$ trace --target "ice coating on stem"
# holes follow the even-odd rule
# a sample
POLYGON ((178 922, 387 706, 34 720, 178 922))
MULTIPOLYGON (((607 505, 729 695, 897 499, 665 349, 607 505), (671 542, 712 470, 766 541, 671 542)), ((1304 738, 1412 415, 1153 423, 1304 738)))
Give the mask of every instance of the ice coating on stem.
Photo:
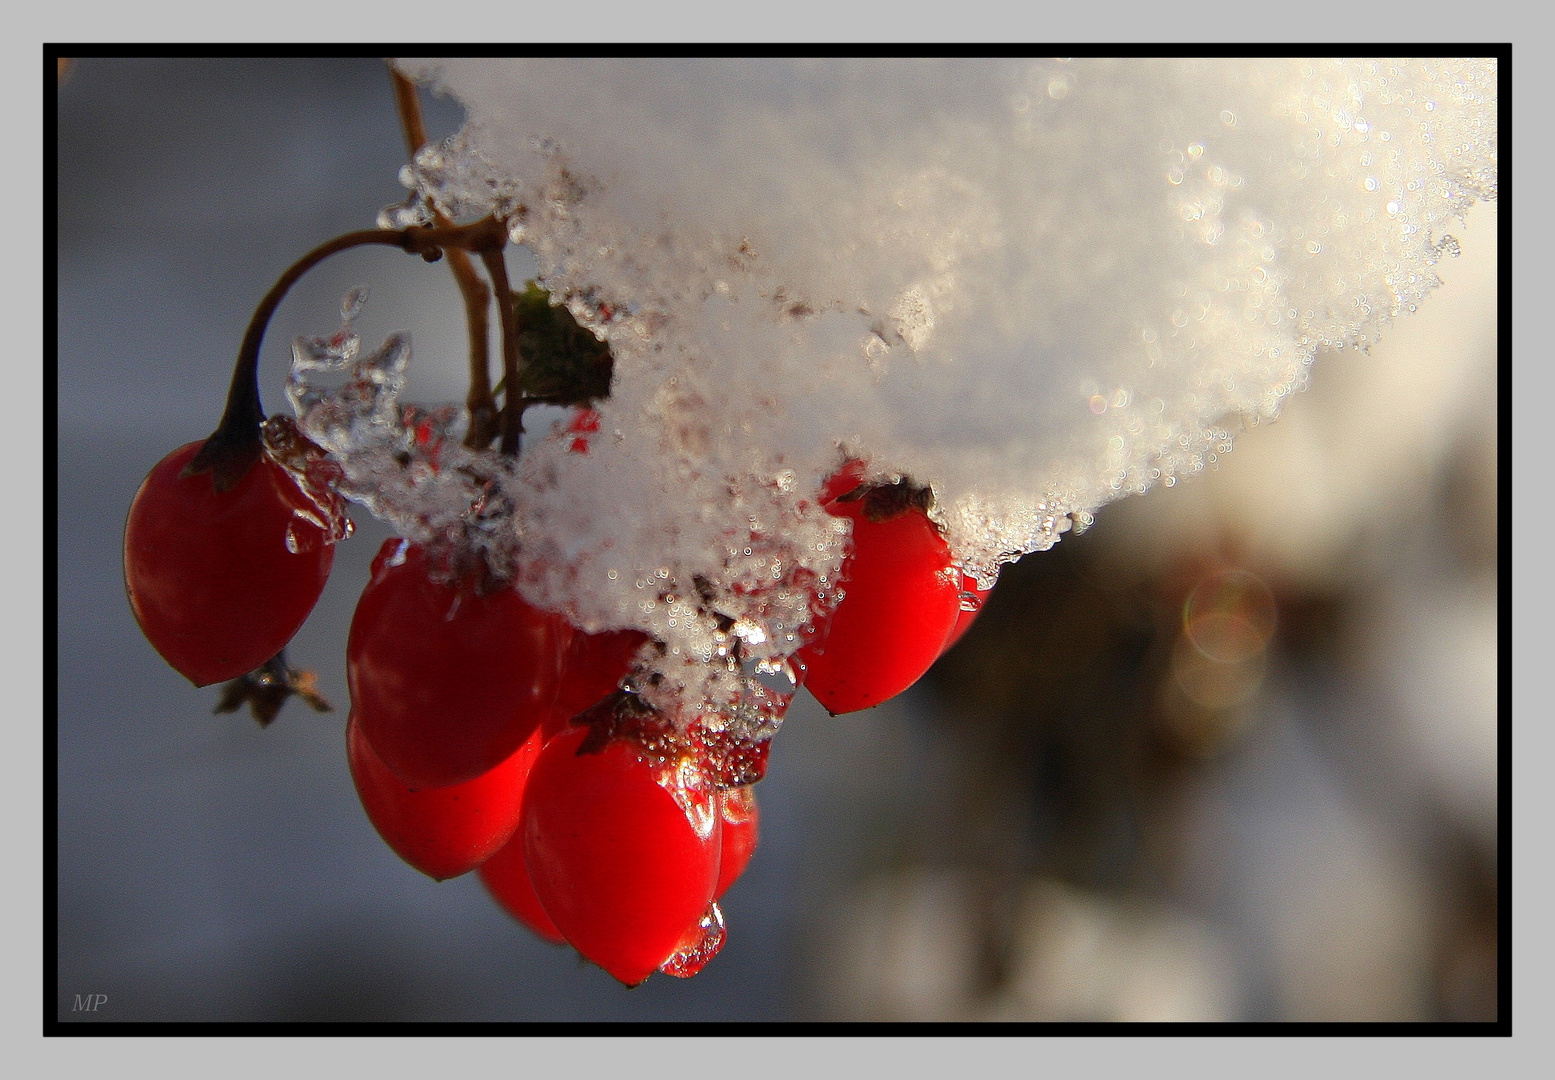
POLYGON ((464 104, 469 122, 449 143, 421 151, 407 173, 416 197, 461 220, 495 211, 535 254, 543 287, 612 344, 616 381, 586 455, 561 440, 530 439, 519 467, 496 481, 513 505, 524 593, 591 628, 638 626, 668 645, 660 676, 706 689, 698 663, 728 654, 734 639, 714 613, 760 631, 739 657, 772 663, 793 650, 813 590, 831 592, 846 530, 813 504, 822 480, 848 456, 867 459, 870 477, 908 476, 936 492, 935 515, 962 565, 986 587, 1001 561, 1048 547, 1111 500, 1211 468, 1242 427, 1276 415, 1319 350, 1370 345, 1389 319, 1412 310, 1437 283, 1433 264, 1452 249, 1451 223, 1496 187, 1497 72, 1494 60, 1125 59, 690 60, 564 59, 400 61, 401 71, 464 104))

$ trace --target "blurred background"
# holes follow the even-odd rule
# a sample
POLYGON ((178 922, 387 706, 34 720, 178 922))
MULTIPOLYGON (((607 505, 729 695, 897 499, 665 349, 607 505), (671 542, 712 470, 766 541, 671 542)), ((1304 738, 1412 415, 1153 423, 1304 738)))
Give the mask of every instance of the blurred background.
MULTIPOLYGON (((1370 352, 1319 356, 1311 384, 1279 421, 1242 432, 1216 472, 1104 508, 1088 531, 1008 568, 973 629, 916 688, 874 711, 832 719, 805 693, 795 700, 759 788, 762 845, 725 900, 729 944, 695 979, 654 978, 630 993, 569 951, 538 941, 496 907, 473 875, 438 885, 399 861, 365 820, 346 771, 344 648, 349 619, 384 528, 360 513, 318 607, 289 650, 339 710, 318 716, 293 701, 265 731, 245 714, 213 715, 216 689, 194 690, 141 637, 122 593, 123 518, 141 478, 161 456, 215 427, 241 332, 258 298, 296 256, 404 198, 396 173, 407 158, 384 65, 373 60, 83 60, 60 83, 58 121, 58 960, 61 1020, 1485 1020, 1497 1018, 1497 438, 1496 207, 1476 206, 1439 271, 1447 284, 1370 352), (107 994, 100 1013, 72 1012, 75 994, 107 994)), ((346 289, 370 284, 363 341, 408 328, 415 341, 409 400, 463 399, 463 312, 447 270, 373 249, 332 259, 297 287, 273 320, 261 376, 266 408, 278 413, 290 337, 334 330, 346 289)), ((432 136, 457 129, 457 107, 424 99, 432 136)), ((521 251, 509 252, 516 280, 533 271, 521 251)))

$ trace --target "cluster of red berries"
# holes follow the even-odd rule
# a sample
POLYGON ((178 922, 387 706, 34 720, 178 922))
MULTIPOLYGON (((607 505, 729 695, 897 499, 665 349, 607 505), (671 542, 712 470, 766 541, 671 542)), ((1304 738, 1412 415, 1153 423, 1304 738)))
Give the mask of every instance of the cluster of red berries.
POLYGON ((629 986, 657 970, 692 975, 720 946, 722 919, 714 902, 743 869, 754 846, 755 806, 747 787, 722 785, 717 762, 646 709, 633 716, 633 696, 619 688, 648 639, 636 630, 583 634, 560 616, 534 608, 509 585, 485 580, 480 564, 464 574, 405 541, 389 540, 379 553, 353 619, 347 653, 352 710, 348 726, 349 767, 367 814, 389 845, 411 865, 440 880, 476 869, 502 905, 546 940, 565 941, 629 986))
MULTIPOLYGON (((811 619, 782 692, 742 675, 742 701, 725 715, 667 716, 648 701, 666 645, 634 629, 586 633, 560 614, 533 607, 475 543, 388 541, 378 554, 353 619, 346 653, 351 709, 346 732, 348 764, 366 814, 390 847, 412 866, 439 880, 476 870, 499 903, 546 940, 565 942, 629 986, 657 971, 689 977, 715 955, 726 937, 718 900, 744 870, 757 843, 755 785, 765 774, 771 735, 801 684, 834 715, 872 707, 909 687, 966 630, 985 594, 961 571, 928 514, 931 493, 904 480, 866 483, 866 463, 850 459, 816 493, 825 512, 851 521, 851 542, 831 595, 811 592, 811 619)), ((431 262, 449 257, 471 325, 471 383, 465 448, 517 459, 525 407, 542 402, 576 409, 562 433, 569 452, 586 454, 600 419, 589 404, 610 395, 610 351, 537 287, 510 290, 502 252, 512 230, 494 216, 461 226, 433 211, 428 224, 348 233, 318 246, 291 266, 260 301, 242 341, 223 418, 209 439, 177 449, 152 469, 130 507, 124 554, 128 597, 143 633, 169 663, 199 686, 227 683, 218 712, 247 703, 265 724, 291 693, 324 711, 309 674, 289 668, 283 651, 321 596, 338 542, 351 532, 340 493, 350 490, 344 465, 285 420, 266 420, 258 398, 258 356, 266 325, 291 285, 322 259, 367 244, 396 247, 431 262), (493 398, 484 346, 488 301, 498 305, 503 367, 501 410, 493 398), (491 287, 478 280, 471 257, 484 265, 491 287)), ((393 406, 413 448, 436 473, 442 446, 431 417, 412 406, 393 406)), ((412 149, 425 143, 414 86, 396 73, 397 102, 412 149)), ((703 613, 727 631, 736 621, 710 608, 703 613)), ((493 513, 482 496, 466 523, 493 513)))
MULTIPOLYGON (((630 986, 657 970, 689 977, 715 954, 726 936, 717 901, 745 869, 757 842, 757 808, 752 786, 765 772, 768 743, 746 744, 701 720, 680 731, 629 690, 635 665, 653 643, 637 630, 584 634, 560 615, 535 608, 475 555, 391 540, 379 551, 353 619, 347 650, 351 711, 346 730, 349 768, 367 815, 390 847, 412 866, 439 880, 476 870, 501 905, 547 941, 565 942, 630 986)), ((268 450, 235 482, 223 487, 215 471, 190 468, 203 444, 183 446, 152 469, 132 505, 124 542, 128 595, 144 633, 169 663, 199 685, 244 678, 281 652, 320 596, 333 559, 328 519, 339 514, 268 450)), ((852 519, 852 541, 840 576, 845 598, 820 618, 793 660, 799 678, 833 714, 869 708, 910 686, 964 631, 984 594, 952 564, 948 548, 925 512, 926 493, 907 484, 864 485, 864 464, 853 460, 830 479, 818 497, 828 513, 852 519)), ((590 430, 586 412, 568 430, 590 430)), ((792 695, 778 695, 779 716, 792 695)))

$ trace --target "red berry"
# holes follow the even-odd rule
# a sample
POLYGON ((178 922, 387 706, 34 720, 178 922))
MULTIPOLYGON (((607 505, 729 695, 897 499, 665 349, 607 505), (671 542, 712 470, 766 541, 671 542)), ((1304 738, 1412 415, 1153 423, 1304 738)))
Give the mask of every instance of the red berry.
POLYGON ((505 761, 476 779, 448 787, 410 789, 384 765, 362 734, 355 711, 347 723, 348 764, 366 815, 388 845, 406 862, 434 879, 443 880, 464 874, 489 859, 505 845, 518 827, 523 793, 528 775, 541 746, 538 730, 505 761))
POLYGON ((557 735, 543 748, 531 775, 521 826, 528 872, 539 900, 558 930, 581 954, 630 987, 641 982, 667 961, 707 910, 717 884, 722 839, 716 793, 686 758, 660 766, 648 761, 631 738, 590 739, 593 729, 581 725, 557 735))
POLYGON ((521 833, 516 835, 478 868, 478 874, 489 892, 507 912, 544 940, 556 944, 564 943, 565 939, 540 904, 525 863, 525 846, 521 833))
POLYGON ((758 843, 758 811, 753 787, 738 787, 721 792, 722 844, 719 876, 714 895, 718 900, 744 872, 758 843))
POLYGON ((957 643, 970 627, 982 610, 982 606, 992 591, 992 587, 986 590, 979 589, 975 578, 969 575, 962 574, 962 603, 957 620, 941 651, 946 652, 957 643), (968 596, 975 606, 966 607, 968 596))
POLYGON ((878 499, 852 492, 825 505, 828 513, 853 520, 852 538, 839 580, 845 595, 811 641, 795 654, 806 669, 805 684, 833 716, 875 706, 910 687, 937 660, 960 614, 960 572, 952 565, 950 549, 924 511, 917 505, 890 506, 892 489, 874 489, 887 494, 878 499))
POLYGON ((385 765, 410 788, 447 787, 475 779, 508 759, 547 716, 556 695, 561 658, 572 632, 563 619, 530 606, 511 586, 482 594, 471 574, 450 585, 430 580, 427 555, 420 547, 389 539, 376 557, 370 580, 355 610, 346 651, 348 684, 362 732, 385 765))
POLYGON ((636 629, 590 634, 575 631, 567 656, 553 711, 558 728, 566 726, 566 721, 594 705, 618 689, 620 682, 629 673, 633 659, 649 638, 636 629))
POLYGON ((231 680, 257 668, 279 653, 302 625, 322 592, 335 552, 320 521, 321 512, 283 468, 263 456, 227 492, 217 492, 210 472, 184 476, 183 470, 204 444, 203 440, 180 447, 155 466, 140 487, 130 508, 124 540, 124 571, 129 601, 144 635, 171 666, 200 686, 231 680))

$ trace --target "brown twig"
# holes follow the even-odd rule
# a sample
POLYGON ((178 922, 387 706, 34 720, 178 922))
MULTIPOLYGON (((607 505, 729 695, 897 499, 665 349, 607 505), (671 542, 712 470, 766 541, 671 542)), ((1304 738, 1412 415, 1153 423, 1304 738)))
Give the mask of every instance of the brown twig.
MULTIPOLYGON (((470 257, 462 250, 450 250, 448 254, 448 264, 464 301, 470 345, 470 387, 466 402, 471 420, 464 444, 472 449, 488 446, 495 432, 496 410, 489 374, 488 309, 491 293, 476 271, 470 257)), ((412 159, 427 142, 416 84, 391 67, 389 70, 395 93, 397 108, 412 159)), ((434 208, 434 219, 438 225, 450 225, 450 221, 434 208)))
POLYGON ((501 413, 501 430, 500 451, 503 455, 516 457, 520 452, 523 413, 520 374, 521 360, 518 341, 519 326, 502 250, 495 248, 480 251, 481 256, 495 291, 500 319, 503 358, 504 406, 501 413))

